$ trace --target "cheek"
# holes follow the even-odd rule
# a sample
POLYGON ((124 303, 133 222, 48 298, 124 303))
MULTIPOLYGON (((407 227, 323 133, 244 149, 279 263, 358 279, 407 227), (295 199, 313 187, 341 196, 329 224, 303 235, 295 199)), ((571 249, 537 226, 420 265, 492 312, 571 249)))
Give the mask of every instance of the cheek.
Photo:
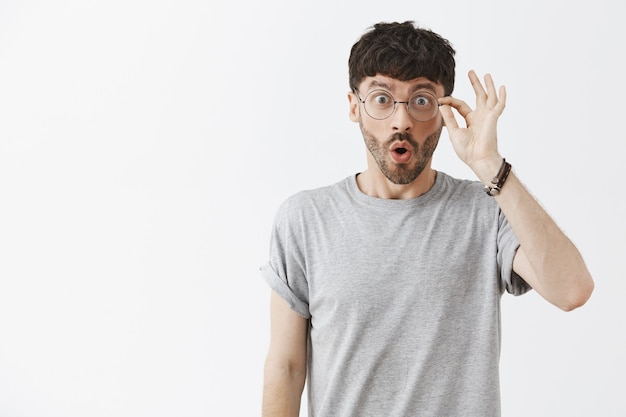
POLYGON ((387 124, 385 120, 375 120, 370 117, 362 117, 362 115, 359 115, 359 123, 362 129, 364 129, 372 133, 377 137, 383 138, 389 136, 389 132, 390 128, 387 124))
POLYGON ((440 136, 444 126, 443 119, 437 117, 430 122, 428 122, 428 137, 435 136, 436 136, 438 140, 439 136, 440 136))
POLYGON ((436 130, 427 137, 426 142, 426 146, 424 147, 428 148, 429 154, 432 155, 438 144, 442 130, 443 126, 441 124, 436 130))

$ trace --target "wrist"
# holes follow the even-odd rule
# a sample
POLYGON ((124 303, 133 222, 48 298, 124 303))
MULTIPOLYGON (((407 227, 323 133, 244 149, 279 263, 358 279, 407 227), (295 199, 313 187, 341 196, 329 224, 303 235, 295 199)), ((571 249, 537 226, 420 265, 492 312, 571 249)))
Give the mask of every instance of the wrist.
POLYGON ((490 184, 485 186, 484 191, 490 196, 494 197, 500 194, 500 192, 510 173, 512 168, 511 164, 507 162, 505 158, 502 158, 501 164, 495 176, 491 179, 490 184))
POLYGON ((480 181, 486 186, 492 185, 492 180, 496 175, 500 169, 502 165, 503 161, 503 157, 497 154, 492 157, 479 160, 472 164, 470 167, 480 181))

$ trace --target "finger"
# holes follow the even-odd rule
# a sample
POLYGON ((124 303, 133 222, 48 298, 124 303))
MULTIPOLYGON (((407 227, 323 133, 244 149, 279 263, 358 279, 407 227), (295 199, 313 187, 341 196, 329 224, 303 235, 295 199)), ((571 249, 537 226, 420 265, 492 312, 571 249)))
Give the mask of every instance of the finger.
POLYGON ((487 73, 484 77, 485 83, 487 90, 487 106, 494 107, 498 102, 498 95, 496 91, 495 85, 491 74, 487 73))
POLYGON ((506 97, 507 99, 506 89, 504 85, 503 85, 499 87, 499 93, 498 108, 501 113, 504 109, 506 105, 506 97))
POLYGON ((470 70, 468 75, 472 86, 476 96, 476 102, 477 106, 481 105, 485 102, 487 98, 487 94, 484 89, 477 75, 474 70, 470 70))
POLYGON ((440 108, 440 112, 442 116, 445 125, 448 131, 454 130, 458 128, 458 123, 454 115, 450 106, 448 105, 442 105, 440 108))
POLYGON ((447 96, 439 99, 439 103, 442 105, 446 105, 451 107, 457 110, 461 116, 465 118, 472 112, 472 108, 465 102, 463 100, 457 99, 451 96, 447 96))

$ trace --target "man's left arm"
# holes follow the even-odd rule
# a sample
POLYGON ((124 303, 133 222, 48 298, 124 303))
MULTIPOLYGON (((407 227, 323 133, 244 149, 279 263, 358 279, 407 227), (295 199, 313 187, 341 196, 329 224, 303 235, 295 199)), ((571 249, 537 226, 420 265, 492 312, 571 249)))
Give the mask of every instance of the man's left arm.
MULTIPOLYGON (((513 269, 534 289, 547 300, 565 311, 569 311, 581 306, 589 299, 594 287, 593 280, 579 251, 518 179, 514 173, 510 172, 499 192, 494 196, 520 242, 520 246, 514 259, 513 269)), ((506 91, 503 86, 497 92, 491 76, 485 76, 485 90, 475 73, 471 70, 469 77, 476 94, 476 109, 473 109, 461 100, 450 97, 440 98, 441 112, 453 146, 457 154, 475 173, 484 184, 491 185, 492 180, 501 169, 503 161, 497 150, 497 121, 505 107, 506 91), (459 127, 452 111, 453 107, 465 119, 466 127, 459 127)))
MULTIPOLYGON (((513 269, 519 275, 534 289, 548 301, 565 311, 570 311, 583 305, 591 295, 594 285, 592 278, 579 251, 513 173, 511 172, 498 195, 494 196, 520 242, 520 246, 514 258, 513 269)), ((479 176, 482 182, 488 184, 498 170, 501 159, 483 172, 493 172, 479 176)))

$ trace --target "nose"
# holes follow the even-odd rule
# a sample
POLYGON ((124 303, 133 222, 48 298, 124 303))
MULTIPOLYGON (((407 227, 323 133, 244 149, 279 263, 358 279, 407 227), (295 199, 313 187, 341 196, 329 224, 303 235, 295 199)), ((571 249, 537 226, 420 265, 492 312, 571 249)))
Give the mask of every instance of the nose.
POLYGON ((392 129, 395 131, 402 131, 400 132, 409 131, 413 126, 414 121, 408 112, 408 102, 396 102, 395 110, 391 117, 392 117, 392 129))

